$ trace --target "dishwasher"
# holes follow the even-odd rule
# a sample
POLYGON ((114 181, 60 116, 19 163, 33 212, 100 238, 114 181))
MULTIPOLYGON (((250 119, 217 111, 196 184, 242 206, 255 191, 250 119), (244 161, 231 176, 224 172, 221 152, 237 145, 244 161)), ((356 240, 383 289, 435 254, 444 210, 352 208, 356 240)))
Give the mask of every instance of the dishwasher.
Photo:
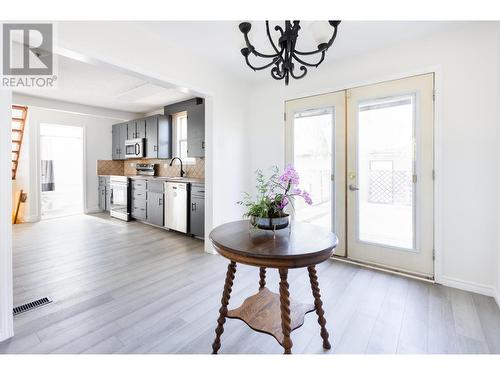
POLYGON ((184 233, 188 233, 188 209, 189 183, 165 182, 165 227, 177 231, 184 233))

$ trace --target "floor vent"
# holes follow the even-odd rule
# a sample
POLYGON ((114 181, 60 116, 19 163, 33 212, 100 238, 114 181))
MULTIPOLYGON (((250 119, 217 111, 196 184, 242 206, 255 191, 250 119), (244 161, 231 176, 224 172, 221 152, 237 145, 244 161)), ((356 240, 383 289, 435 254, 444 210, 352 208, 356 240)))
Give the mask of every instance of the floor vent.
POLYGON ((13 310, 13 315, 15 316, 20 314, 34 309, 51 303, 53 301, 46 297, 44 297, 44 298, 24 304, 20 306, 15 307, 13 310))

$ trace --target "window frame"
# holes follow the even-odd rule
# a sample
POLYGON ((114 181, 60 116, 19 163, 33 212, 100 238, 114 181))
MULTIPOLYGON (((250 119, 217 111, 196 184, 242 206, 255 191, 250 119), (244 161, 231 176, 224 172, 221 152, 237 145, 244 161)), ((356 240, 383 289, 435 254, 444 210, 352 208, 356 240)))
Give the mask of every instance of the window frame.
POLYGON ((179 157, 185 165, 196 165, 196 158, 187 156, 183 157, 180 153, 181 147, 181 142, 185 142, 187 149, 187 119, 188 115, 186 110, 172 115, 172 136, 173 140, 172 145, 172 149, 173 157, 179 157), (180 120, 186 117, 186 138, 181 138, 182 132, 180 128, 181 125, 180 120))

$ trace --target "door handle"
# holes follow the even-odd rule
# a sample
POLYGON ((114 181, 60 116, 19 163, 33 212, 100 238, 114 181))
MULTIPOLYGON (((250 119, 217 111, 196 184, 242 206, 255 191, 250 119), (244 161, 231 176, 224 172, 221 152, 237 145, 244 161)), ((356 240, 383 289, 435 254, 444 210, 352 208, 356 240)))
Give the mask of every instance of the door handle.
POLYGON ((349 190, 352 191, 358 191, 359 189, 359 187, 353 184, 350 184, 349 186, 349 190))

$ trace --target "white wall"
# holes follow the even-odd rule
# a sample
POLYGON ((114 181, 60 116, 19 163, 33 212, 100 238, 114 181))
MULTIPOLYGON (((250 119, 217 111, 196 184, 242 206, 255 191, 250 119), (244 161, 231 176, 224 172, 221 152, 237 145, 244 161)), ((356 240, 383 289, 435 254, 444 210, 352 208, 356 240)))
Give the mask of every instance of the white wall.
POLYGON ((16 192, 22 189, 28 193, 28 200, 24 209, 24 220, 29 222, 40 220, 39 203, 39 129, 41 123, 84 127, 84 151, 86 159, 85 197, 84 208, 86 212, 98 212, 98 185, 96 171, 96 160, 111 160, 112 144, 111 126, 116 123, 141 116, 141 114, 117 111, 109 111, 104 109, 52 100, 41 99, 24 95, 14 94, 13 100, 16 104, 28 105, 27 129, 23 142, 17 178, 13 187, 16 192))
MULTIPOLYGON (((9 126, 0 126, 0 341, 1 341, 13 335, 13 328, 12 313, 13 303, 12 292, 13 288, 12 269, 12 233, 11 214, 12 202, 10 193, 11 189, 11 130, 9 126)), ((0 90, 0 124, 10 124, 12 114, 11 109, 11 93, 5 90, 0 90)))
MULTIPOLYGON (((483 23, 433 36, 419 41, 396 46, 323 66, 309 72, 307 77, 299 81, 293 80, 286 89, 281 81, 274 81, 269 77, 266 85, 255 86, 250 101, 250 148, 252 152, 251 170, 268 167, 273 164, 284 165, 284 123, 283 118, 284 100, 328 92, 417 73, 438 70, 438 92, 437 113, 441 115, 435 132, 439 159, 437 165, 437 185, 442 189, 437 194, 436 250, 441 257, 436 274, 443 283, 492 295, 496 284, 499 217, 498 149, 499 139, 497 132, 498 122, 497 111, 498 101, 499 23, 483 23)), ((335 54, 334 47, 328 53, 335 54)))

